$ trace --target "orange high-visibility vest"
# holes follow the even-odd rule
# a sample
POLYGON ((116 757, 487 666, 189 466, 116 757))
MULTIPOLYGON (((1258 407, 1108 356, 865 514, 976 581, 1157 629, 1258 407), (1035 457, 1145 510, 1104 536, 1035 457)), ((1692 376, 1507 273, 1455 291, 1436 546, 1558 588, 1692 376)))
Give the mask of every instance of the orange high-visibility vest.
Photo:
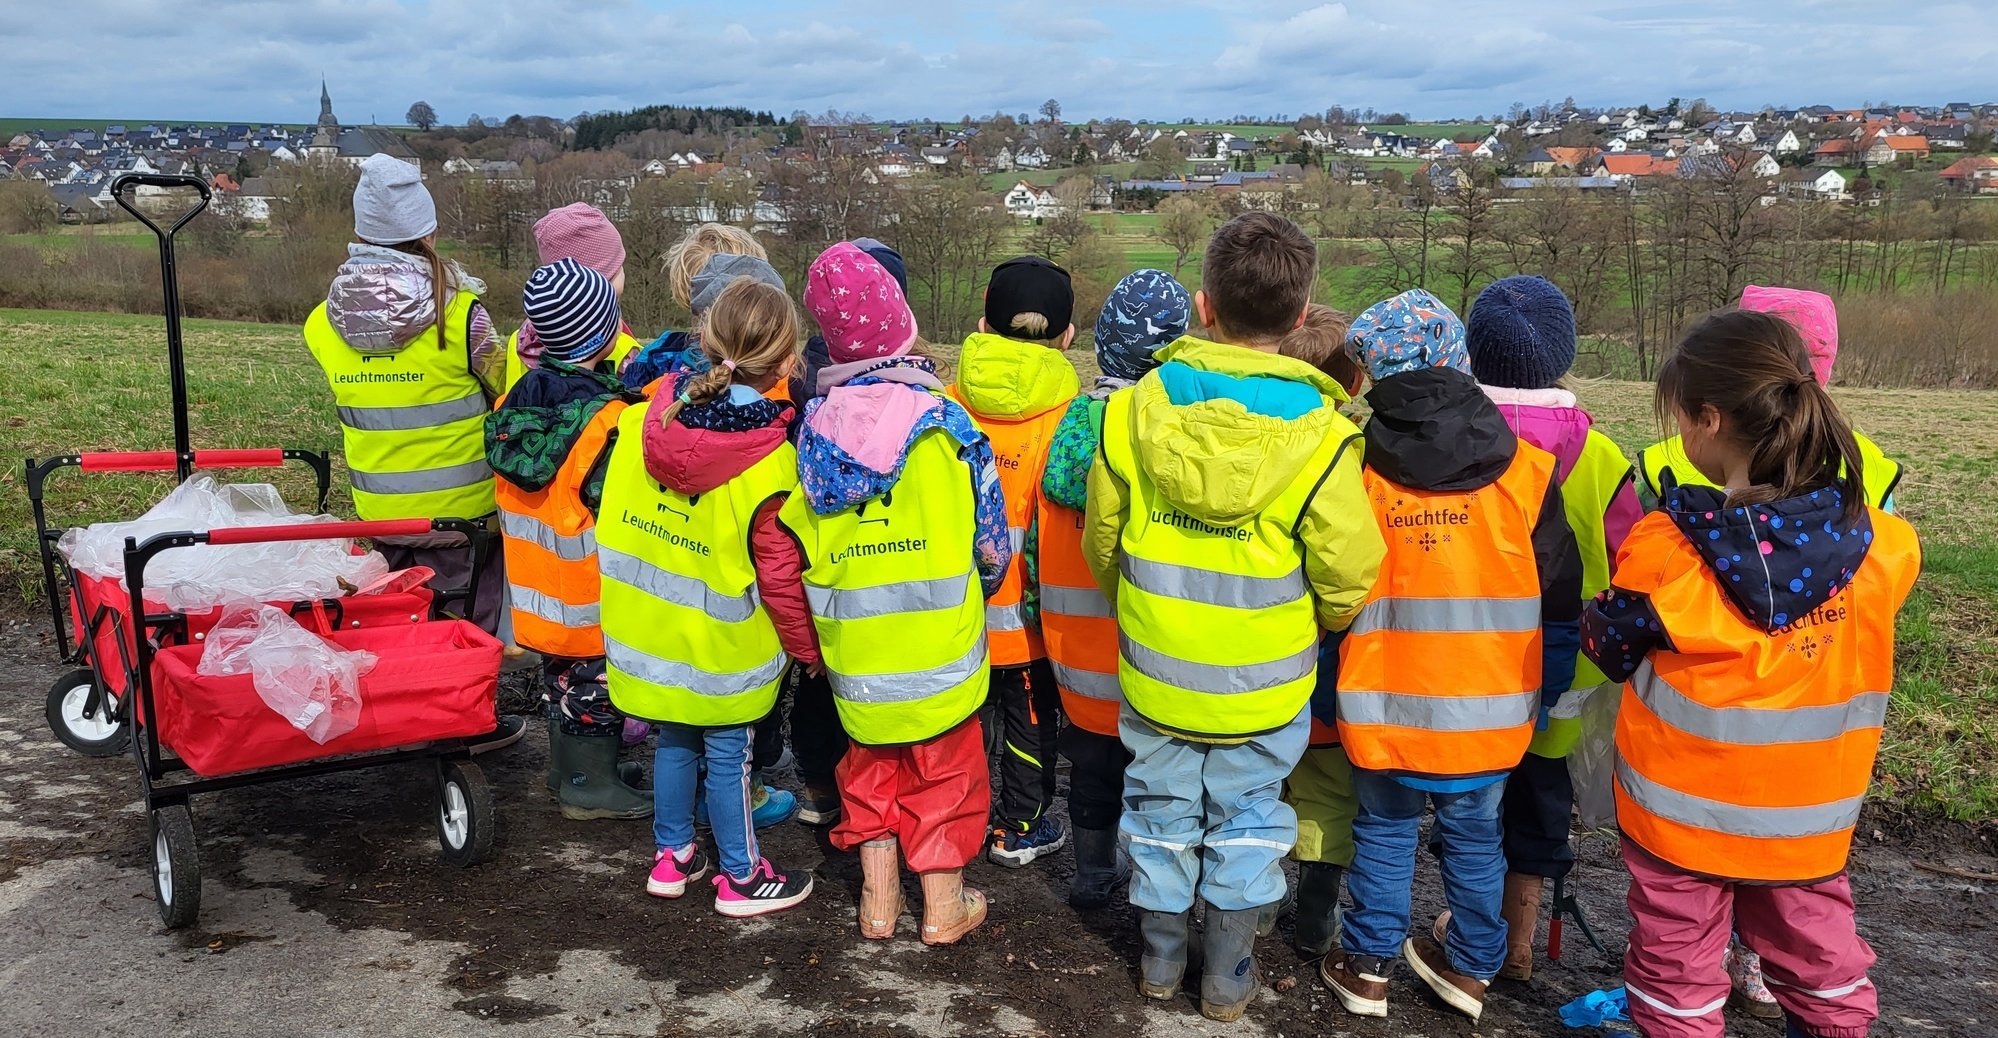
POLYGON ((580 496, 585 481, 628 404, 622 401, 611 401, 591 417, 552 482, 531 494, 503 478, 496 481, 514 636, 519 644, 544 655, 569 658, 601 657, 605 652, 600 622, 600 584, 594 518, 580 496))
POLYGON ((1114 607, 1103 595, 1086 562, 1081 548, 1084 514, 1041 497, 1038 518, 1038 564, 1041 632, 1068 719, 1088 732, 1116 738, 1122 697, 1118 681, 1118 632, 1114 607))
MULTIPOLYGON (((1018 666, 1046 656, 1041 631, 1027 623, 1022 603, 1025 567, 1023 553, 1030 521, 1036 516, 1040 501, 1040 489, 1053 436, 1067 408, 1059 406, 1016 421, 973 415, 975 424, 991 441, 1007 509, 1007 519, 1013 556, 999 590, 986 601, 988 637, 992 666, 1018 666)), ((959 387, 953 384, 945 391, 960 404, 964 403, 959 387)))
POLYGON ((1364 481, 1388 550, 1379 578, 1340 647, 1337 705, 1339 734, 1354 767, 1419 776, 1464 777, 1504 772, 1519 764, 1531 739, 1541 697, 1542 647, 1541 581, 1531 536, 1556 473, 1554 456, 1521 440, 1511 464, 1495 483, 1473 491, 1424 491, 1394 484, 1369 467, 1364 481))
POLYGON ((1874 765, 1892 687, 1896 614, 1920 571, 1920 546, 1909 523, 1871 507, 1872 536, 1869 549, 1851 584, 1810 612, 1769 633, 1744 616, 1723 591, 1716 576, 1666 515, 1653 512, 1635 527, 1619 553, 1615 588, 1648 595, 1670 641, 1646 660, 1625 687, 1616 728, 1615 800, 1622 833, 1655 857, 1690 872, 1722 879, 1810 883, 1844 871, 1855 826, 1874 765))

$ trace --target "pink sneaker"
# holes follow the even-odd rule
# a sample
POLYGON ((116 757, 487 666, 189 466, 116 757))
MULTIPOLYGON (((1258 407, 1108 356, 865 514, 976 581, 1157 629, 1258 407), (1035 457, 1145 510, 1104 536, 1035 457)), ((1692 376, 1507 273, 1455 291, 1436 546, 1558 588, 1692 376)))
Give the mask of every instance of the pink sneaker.
POLYGON ((809 896, 813 888, 813 878, 809 871, 796 876, 781 875, 767 859, 762 859, 746 878, 738 880, 722 872, 711 880, 716 889, 715 908, 719 914, 736 918, 745 918, 779 911, 796 906, 809 896))
POLYGON ((683 858, 668 850, 657 851, 655 864, 648 877, 646 888, 648 895, 665 898, 677 898, 683 896, 689 884, 702 878, 708 870, 708 861, 697 845, 690 845, 683 858))

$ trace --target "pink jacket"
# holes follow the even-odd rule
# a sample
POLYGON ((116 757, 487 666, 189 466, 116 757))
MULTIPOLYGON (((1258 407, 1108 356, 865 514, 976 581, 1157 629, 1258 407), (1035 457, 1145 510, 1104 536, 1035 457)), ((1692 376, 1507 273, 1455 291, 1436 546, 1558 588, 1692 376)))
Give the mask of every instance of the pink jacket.
MULTIPOLYGON (((1525 390, 1482 385, 1516 435, 1556 456, 1558 477, 1564 482, 1584 450, 1593 422, 1592 415, 1578 406, 1573 393, 1559 389, 1525 390)), ((1606 505, 1603 517, 1608 566, 1603 572, 1613 572, 1616 553, 1643 512, 1633 479, 1623 482, 1606 505)))

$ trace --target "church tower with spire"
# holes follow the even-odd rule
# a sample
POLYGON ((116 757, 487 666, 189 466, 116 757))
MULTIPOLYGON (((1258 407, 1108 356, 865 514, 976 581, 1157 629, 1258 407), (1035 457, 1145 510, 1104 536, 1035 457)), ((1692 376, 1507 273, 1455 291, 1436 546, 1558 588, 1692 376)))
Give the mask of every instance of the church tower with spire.
POLYGON ((320 102, 320 113, 311 139, 305 150, 307 158, 320 161, 331 161, 337 157, 340 128, 333 109, 326 83, 322 77, 322 88, 320 102))
POLYGON ((320 112, 317 122, 317 126, 337 131, 339 124, 333 111, 329 93, 325 82, 322 77, 322 88, 320 102, 320 112))

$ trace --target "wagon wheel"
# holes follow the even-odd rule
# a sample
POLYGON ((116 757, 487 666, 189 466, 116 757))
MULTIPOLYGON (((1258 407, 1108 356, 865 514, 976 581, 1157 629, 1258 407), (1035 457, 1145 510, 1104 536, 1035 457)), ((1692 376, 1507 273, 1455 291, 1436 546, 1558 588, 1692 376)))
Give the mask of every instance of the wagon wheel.
POLYGON ((201 888, 200 867, 191 816, 185 803, 161 808, 152 813, 153 878, 157 907, 163 923, 170 930, 194 923, 199 911, 201 888))
POLYGON ((496 815, 491 789, 481 769, 469 760, 445 763, 441 768, 439 788, 438 829, 443 858, 452 864, 463 867, 479 864, 491 856, 496 827, 496 815))
POLYGON ((91 757, 111 757, 123 753, 129 744, 130 732, 126 724, 115 716, 115 704, 108 694, 99 693, 95 712, 89 710, 93 691, 99 690, 94 673, 88 669, 78 669, 65 674, 52 685, 46 699, 45 718, 56 737, 72 750, 91 757))

